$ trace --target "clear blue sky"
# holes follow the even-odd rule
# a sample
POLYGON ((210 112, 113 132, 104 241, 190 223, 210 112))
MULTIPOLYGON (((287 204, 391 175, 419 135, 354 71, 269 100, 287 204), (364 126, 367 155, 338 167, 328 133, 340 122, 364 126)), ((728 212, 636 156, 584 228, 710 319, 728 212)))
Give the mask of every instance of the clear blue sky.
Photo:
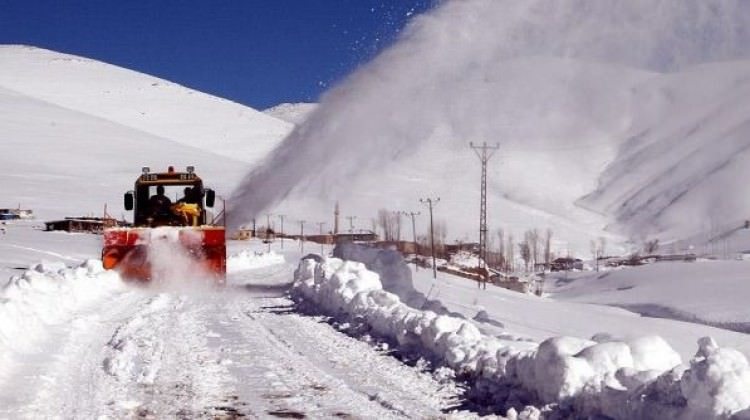
POLYGON ((283 102, 315 101, 328 86, 340 79, 391 42, 410 17, 431 8, 439 0, 326 0, 136 1, 0 0, 0 44, 27 44, 92 58, 150 74, 261 109, 283 102))

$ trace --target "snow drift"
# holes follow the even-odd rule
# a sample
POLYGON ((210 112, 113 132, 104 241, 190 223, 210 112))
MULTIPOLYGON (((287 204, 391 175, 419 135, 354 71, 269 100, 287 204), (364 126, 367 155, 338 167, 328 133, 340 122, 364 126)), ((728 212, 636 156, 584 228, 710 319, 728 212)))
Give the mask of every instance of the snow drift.
POLYGON ((598 342, 570 337, 553 337, 539 344, 485 336, 469 321, 412 308, 402 303, 397 296, 384 290, 377 274, 365 268, 364 264, 333 258, 303 259, 295 273, 295 293, 298 299, 311 302, 330 315, 365 323, 378 335, 394 342, 404 351, 415 352, 450 368, 471 380, 487 399, 506 408, 520 401, 532 401, 539 405, 550 404, 546 409, 572 413, 580 417, 602 415, 618 418, 724 418, 750 408, 750 367, 744 355, 732 349, 721 348, 710 338, 701 339, 697 353, 688 366, 681 364, 680 356, 659 336, 649 336, 627 341, 602 340, 598 342))
POLYGON ((88 260, 77 267, 69 268, 59 263, 39 263, 20 275, 14 276, 4 284, 0 290, 0 379, 7 375, 14 366, 13 359, 16 355, 26 355, 34 352, 39 342, 47 338, 49 326, 62 324, 71 321, 71 317, 87 307, 101 302, 105 298, 125 288, 117 272, 104 270, 99 260, 88 260))
MULTIPOLYGON (((467 209, 478 207, 479 170, 467 142, 500 142, 501 155, 490 164, 489 204, 491 225, 516 229, 551 226, 557 234, 586 251, 589 238, 614 221, 620 231, 635 236, 684 230, 691 219, 675 217, 687 207, 693 216, 712 218, 747 207, 731 197, 716 207, 710 205, 726 180, 744 179, 746 128, 741 115, 746 104, 744 69, 750 56, 750 5, 741 1, 716 2, 667 0, 533 1, 458 0, 445 2, 431 12, 416 17, 396 43, 324 96, 318 108, 276 149, 264 165, 251 172, 234 195, 236 222, 258 215, 262 209, 277 205, 294 214, 300 202, 316 201, 319 216, 327 215, 338 198, 347 214, 371 215, 383 202, 395 208, 416 207, 419 196, 441 195, 438 217, 451 220, 451 237, 476 230, 465 216, 467 209), (580 208, 578 203, 605 214, 602 219, 580 208), (675 166, 685 156, 691 165, 675 166), (720 142, 720 153, 709 149, 720 142)), ((732 184, 742 197, 750 187, 732 184)))
POLYGON ((250 270, 269 266, 284 263, 285 259, 283 255, 274 251, 266 252, 260 252, 245 249, 227 257, 227 272, 232 273, 246 270, 250 270))

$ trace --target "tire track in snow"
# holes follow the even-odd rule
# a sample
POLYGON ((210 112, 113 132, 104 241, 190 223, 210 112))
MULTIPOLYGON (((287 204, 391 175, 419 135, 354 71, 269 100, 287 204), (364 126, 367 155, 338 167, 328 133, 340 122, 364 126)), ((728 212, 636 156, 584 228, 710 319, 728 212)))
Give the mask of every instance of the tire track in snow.
POLYGON ((431 377, 376 351, 368 344, 344 335, 320 320, 290 312, 292 301, 285 297, 273 297, 284 294, 293 266, 274 266, 251 271, 246 274, 254 285, 206 291, 203 295, 160 293, 148 290, 125 288, 74 314, 73 321, 56 329, 45 345, 42 357, 23 365, 17 380, 24 385, 18 400, 0 410, 0 418, 134 418, 194 418, 345 417, 366 418, 443 417, 442 411, 456 395, 439 384, 431 377))
POLYGON ((221 359, 205 342, 209 334, 204 321, 209 315, 203 298, 192 296, 161 293, 151 300, 148 307, 120 327, 110 339, 102 367, 111 376, 110 385, 114 386, 107 394, 120 396, 118 418, 124 414, 141 416, 195 418, 226 414, 221 407, 226 405, 225 391, 226 371, 220 363, 221 359))
POLYGON ((210 328, 218 332, 214 344, 228 350, 231 363, 227 368, 236 379, 238 399, 256 408, 256 413, 269 415, 325 417, 344 416, 375 418, 409 418, 442 417, 441 410, 453 404, 458 391, 451 387, 443 387, 430 376, 376 351, 368 344, 344 335, 325 323, 290 311, 292 303, 288 298, 259 297, 252 299, 238 299, 233 301, 229 309, 229 319, 220 320, 210 328))

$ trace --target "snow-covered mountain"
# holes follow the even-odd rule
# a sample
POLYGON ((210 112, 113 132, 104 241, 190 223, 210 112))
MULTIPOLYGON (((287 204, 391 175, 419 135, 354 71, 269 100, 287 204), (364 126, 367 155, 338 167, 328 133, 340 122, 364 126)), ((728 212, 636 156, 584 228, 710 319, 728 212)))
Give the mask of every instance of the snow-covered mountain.
MULTIPOLYGON (((750 51, 750 9, 746 2, 658 1, 636 0, 532 2, 472 0, 446 2, 426 15, 416 17, 398 42, 323 96, 319 107, 273 152, 273 157, 247 177, 236 194, 238 210, 250 215, 272 207, 293 214, 301 208, 329 221, 335 199, 340 200, 344 214, 359 216, 359 227, 368 227, 376 209, 417 210, 419 197, 441 196, 435 217, 449 221, 449 238, 477 238, 479 205, 479 163, 468 142, 501 145, 489 168, 489 205, 491 229, 502 227, 519 237, 525 229, 552 227, 561 247, 588 254, 589 239, 614 234, 639 246, 647 238, 660 236, 663 241, 690 235, 712 220, 741 219, 750 209, 744 197, 750 189, 743 181, 747 166, 745 124, 750 104, 745 94, 750 51)), ((424 233, 427 219, 420 220, 419 230, 424 233)))
POLYGON ((32 47, 14 46, 1 46, 0 51, 0 86, 23 95, 130 127, 189 146, 208 150, 213 153, 252 163, 265 156, 291 130, 292 125, 245 106, 184 87, 162 79, 94 60, 32 47))
POLYGON ((162 171, 170 164, 179 168, 192 164, 208 185, 227 197, 247 168, 256 163, 287 134, 292 125, 268 116, 256 110, 146 75, 92 60, 24 46, 2 46, 0 50, 0 147, 0 164, 5 171, 0 183, 3 196, 0 207, 31 207, 40 218, 100 214, 107 203, 111 214, 119 217, 122 207, 122 193, 131 188, 143 165, 162 171))
POLYGON ((314 103, 283 103, 273 107, 263 110, 264 113, 271 116, 296 125, 303 123, 313 111, 317 108, 318 104, 314 103))

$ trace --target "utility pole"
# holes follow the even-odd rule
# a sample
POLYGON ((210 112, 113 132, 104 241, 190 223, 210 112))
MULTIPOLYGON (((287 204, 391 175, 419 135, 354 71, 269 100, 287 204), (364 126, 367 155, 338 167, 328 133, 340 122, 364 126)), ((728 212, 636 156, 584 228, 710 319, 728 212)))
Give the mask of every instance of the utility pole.
POLYGON ((271 214, 267 212, 266 217, 267 215, 267 225, 265 238, 268 244, 268 251, 270 254, 271 248, 271 237, 270 239, 271 229, 270 218, 271 214))
POLYGON ((433 208, 440 200, 439 196, 434 199, 430 198, 424 199, 420 198, 420 202, 428 205, 430 214, 430 232, 431 248, 432 258, 433 278, 436 279, 436 260, 435 251, 434 236, 433 213, 433 208))
POLYGON ((416 238, 415 220, 415 216, 420 215, 420 212, 410 212, 402 211, 401 214, 411 217, 412 225, 413 237, 413 241, 415 253, 415 271, 418 271, 417 259, 419 255, 418 250, 418 246, 416 238))
POLYGON ((336 201, 334 212, 334 226, 333 233, 334 235, 338 235, 339 231, 339 218, 340 212, 339 207, 339 203, 340 202, 336 201))
POLYGON ((277 215, 280 219, 280 234, 281 248, 283 251, 284 247, 284 221, 285 215, 281 214, 277 215))
POLYGON ((351 234, 353 234, 354 228, 353 221, 358 217, 354 216, 346 216, 346 218, 347 220, 348 218, 350 227, 349 232, 351 234))
POLYGON ((327 223, 325 222, 318 222, 319 228, 320 242, 321 240, 320 246, 321 244, 321 257, 324 253, 323 234, 323 226, 327 223))
POLYGON ((306 222, 305 220, 301 220, 299 221, 300 225, 300 249, 304 254, 304 225, 306 222))
POLYGON ((479 252, 478 271, 480 277, 476 286, 486 289, 486 285, 489 272, 486 266, 487 244, 487 164, 489 160, 499 148, 499 144, 489 147, 485 141, 480 147, 470 142, 470 146, 475 152, 479 158, 482 166, 481 173, 481 189, 480 212, 480 223, 479 252))

